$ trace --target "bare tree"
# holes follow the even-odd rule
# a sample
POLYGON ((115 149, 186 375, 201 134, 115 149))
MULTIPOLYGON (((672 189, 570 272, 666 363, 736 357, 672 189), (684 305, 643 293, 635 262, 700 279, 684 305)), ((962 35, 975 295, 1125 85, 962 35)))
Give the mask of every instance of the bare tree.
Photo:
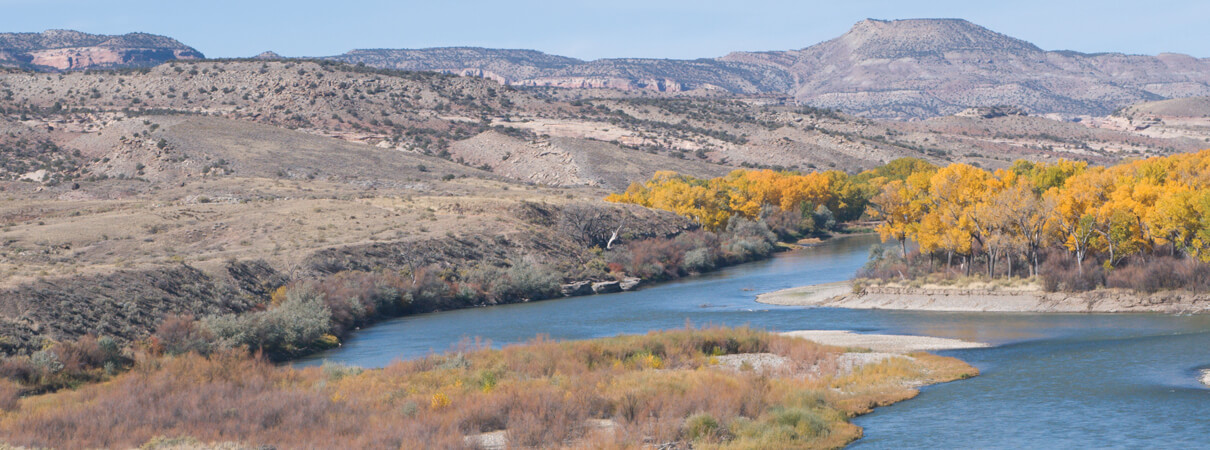
POLYGON ((563 207, 559 214, 557 226, 560 231, 586 247, 600 247, 609 248, 618 238, 620 231, 626 222, 624 215, 620 220, 613 210, 585 205, 576 204, 563 207))

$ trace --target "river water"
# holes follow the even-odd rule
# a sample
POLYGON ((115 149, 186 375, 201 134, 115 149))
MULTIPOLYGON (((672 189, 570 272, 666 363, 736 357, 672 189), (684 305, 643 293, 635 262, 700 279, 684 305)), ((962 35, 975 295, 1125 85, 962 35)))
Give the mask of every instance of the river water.
POLYGON ((300 367, 328 361, 366 367, 381 367, 393 361, 446 351, 471 338, 487 339, 495 346, 525 341, 541 333, 557 339, 585 339, 696 325, 746 325, 767 330, 836 329, 883 333, 941 336, 993 343, 994 348, 938 352, 959 358, 981 369, 980 377, 923 388, 920 397, 876 410, 853 421, 865 429, 865 437, 852 445, 864 448, 1073 448, 1210 448, 1210 391, 1196 381, 1200 369, 1210 368, 1210 316, 957 313, 852 310, 771 306, 755 303, 756 294, 797 286, 846 280, 866 261, 870 246, 878 244, 875 236, 839 238, 819 247, 784 253, 770 260, 733 267, 707 275, 630 292, 416 315, 383 322, 353 334, 342 347, 296 362, 300 367))

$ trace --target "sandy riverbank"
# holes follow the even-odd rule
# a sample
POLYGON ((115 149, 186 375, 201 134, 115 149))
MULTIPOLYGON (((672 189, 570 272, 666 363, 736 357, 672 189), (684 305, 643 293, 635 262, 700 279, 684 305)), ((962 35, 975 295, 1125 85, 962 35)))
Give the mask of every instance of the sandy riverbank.
POLYGON ((1116 289, 1104 289, 1080 293, 1047 293, 1035 287, 1024 287, 995 289, 934 286, 921 287, 871 286, 856 294, 851 292, 851 285, 847 282, 799 287, 760 295, 757 302, 780 305, 833 307, 856 309, 880 309, 934 311, 991 312, 1115 313, 1134 312, 1187 313, 1210 313, 1210 294, 1176 291, 1148 294, 1116 289))
POLYGON ((831 298, 852 293, 852 284, 848 280, 839 282, 819 284, 797 287, 759 295, 756 302, 770 304, 792 306, 805 306, 818 304, 831 298))
MULTIPOLYGON (((801 338, 825 345, 845 348, 846 352, 840 355, 836 360, 837 368, 843 373, 854 371, 865 365, 876 364, 892 359, 903 359, 909 361, 915 361, 924 354, 918 352, 958 349, 990 347, 990 344, 953 339, 925 336, 874 334, 860 334, 845 330, 801 330, 779 333, 783 335, 801 338)), ((925 383, 911 382, 907 386, 918 386, 925 383)))
POLYGON ((974 342, 955 339, 926 336, 875 334, 860 334, 844 330, 800 330, 780 333, 784 335, 802 338, 826 345, 849 348, 860 348, 869 349, 877 352, 896 353, 909 353, 923 351, 931 351, 990 347, 987 343, 974 342))

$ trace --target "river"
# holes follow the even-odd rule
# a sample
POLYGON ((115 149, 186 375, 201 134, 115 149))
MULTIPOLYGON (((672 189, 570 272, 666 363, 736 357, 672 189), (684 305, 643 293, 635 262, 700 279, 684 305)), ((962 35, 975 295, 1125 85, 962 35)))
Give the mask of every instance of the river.
POLYGON ((396 359, 407 359, 444 351, 472 338, 488 339, 495 346, 525 341, 541 333, 557 339, 584 339, 695 325, 746 325, 772 331, 835 329, 959 338, 996 344, 994 348, 938 352, 960 358, 980 369, 981 375, 972 379, 926 387, 918 398, 878 409, 853 421, 865 429, 865 437, 852 445, 864 448, 977 447, 981 448, 1064 447, 1161 447, 1210 448, 1210 391, 1196 381, 1200 369, 1210 367, 1210 316, 977 313, 953 313, 855 310, 769 306, 754 302, 756 295, 790 287, 846 280, 867 260, 869 248, 878 242, 875 236, 838 238, 822 246, 781 254, 770 260, 728 268, 711 274, 630 292, 416 315, 383 322, 353 334, 343 346, 294 363, 303 366, 328 361, 366 367, 381 367, 396 359))

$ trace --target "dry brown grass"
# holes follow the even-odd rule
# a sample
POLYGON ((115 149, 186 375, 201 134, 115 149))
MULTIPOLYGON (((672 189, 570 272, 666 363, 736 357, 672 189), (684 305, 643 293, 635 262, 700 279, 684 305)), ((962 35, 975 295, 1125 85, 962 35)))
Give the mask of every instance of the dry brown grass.
POLYGON ((135 369, 108 382, 68 391, 22 399, 0 416, 0 434, 9 444, 66 448, 135 446, 166 437, 188 437, 199 442, 234 442, 247 445, 269 444, 285 448, 455 448, 472 446, 463 437, 503 429, 511 446, 620 448, 674 442, 705 448, 838 447, 860 436, 860 430, 846 421, 871 406, 913 396, 913 384, 958 379, 974 371, 956 360, 919 355, 905 363, 840 375, 832 369, 813 376, 807 367, 824 367, 844 350, 749 329, 710 328, 681 330, 585 341, 558 342, 540 337, 526 344, 490 351, 468 343, 461 351, 393 364, 379 371, 327 366, 299 370, 278 367, 237 352, 140 359, 135 369), (776 374, 717 369, 713 364, 713 355, 768 352, 789 358, 797 369, 776 374), (590 425, 591 418, 613 424, 604 429, 590 425))

